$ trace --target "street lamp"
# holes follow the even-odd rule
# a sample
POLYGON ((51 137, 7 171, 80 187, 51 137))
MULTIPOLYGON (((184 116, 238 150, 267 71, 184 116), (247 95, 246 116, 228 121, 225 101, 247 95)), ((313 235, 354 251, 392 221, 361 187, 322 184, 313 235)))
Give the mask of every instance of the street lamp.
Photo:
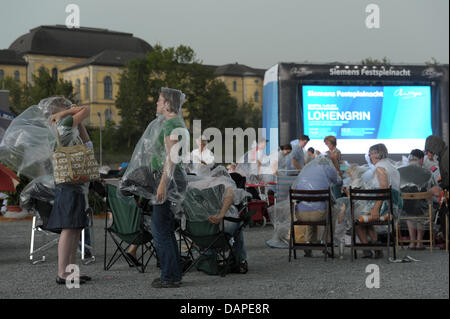
POLYGON ((98 112, 97 114, 99 118, 100 126, 100 168, 102 165, 102 117, 101 112, 98 112))

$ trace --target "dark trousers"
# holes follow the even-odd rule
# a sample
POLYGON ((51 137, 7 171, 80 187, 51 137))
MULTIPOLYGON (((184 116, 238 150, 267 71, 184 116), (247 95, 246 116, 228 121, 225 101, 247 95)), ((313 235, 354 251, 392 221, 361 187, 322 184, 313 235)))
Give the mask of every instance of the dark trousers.
POLYGON ((154 205, 151 218, 151 224, 152 234, 154 238, 154 244, 161 268, 161 275, 160 279, 164 281, 173 282, 181 281, 181 273, 180 256, 174 231, 175 227, 175 221, 174 216, 171 210, 169 201, 167 201, 160 205, 154 205))

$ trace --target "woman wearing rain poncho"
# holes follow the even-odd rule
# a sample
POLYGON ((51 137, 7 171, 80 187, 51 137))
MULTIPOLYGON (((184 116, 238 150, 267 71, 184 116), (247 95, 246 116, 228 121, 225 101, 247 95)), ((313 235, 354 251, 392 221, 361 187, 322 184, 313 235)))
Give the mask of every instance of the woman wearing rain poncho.
POLYGON ((180 149, 187 151, 189 143, 189 135, 183 120, 181 109, 185 96, 181 91, 168 88, 162 88, 157 103, 157 117, 150 123, 136 146, 130 162, 121 183, 120 190, 124 195, 136 195, 149 201, 153 207, 151 219, 151 229, 157 254, 161 267, 161 276, 152 282, 152 288, 175 288, 179 287, 182 275, 177 242, 174 234, 175 216, 180 210, 186 187, 186 175, 179 154, 180 149))
MULTIPOLYGON (((62 97, 52 97, 41 100, 39 104, 28 108, 13 121, 7 130, 0 146, 0 158, 18 171, 18 173, 34 179, 30 184, 43 180, 52 180, 48 185, 53 185, 52 152, 56 146, 57 136, 57 129, 62 146, 71 146, 76 140, 86 142, 89 138, 85 129, 81 122, 89 116, 89 109, 83 106, 79 107, 62 97)), ((81 230, 87 226, 87 219, 85 211, 86 201, 82 184, 70 184, 62 183, 55 186, 55 196, 52 211, 46 228, 50 230, 61 231, 58 247, 58 275, 56 279, 58 284, 64 284, 69 273, 66 272, 66 267, 71 264, 75 264, 75 258, 81 230)), ((80 276, 80 284, 91 279, 86 276, 80 276)))

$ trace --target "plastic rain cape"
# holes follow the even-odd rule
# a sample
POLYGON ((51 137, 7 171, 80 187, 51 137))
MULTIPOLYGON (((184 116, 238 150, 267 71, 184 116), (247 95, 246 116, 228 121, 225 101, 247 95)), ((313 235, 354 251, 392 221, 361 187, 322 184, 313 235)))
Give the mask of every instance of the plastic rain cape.
MULTIPOLYGON (((50 115, 69 108, 71 104, 69 100, 59 97, 52 97, 41 100, 38 105, 34 105, 28 108, 13 120, 6 131, 0 145, 0 161, 17 171, 18 174, 26 176, 32 179, 45 175, 53 175, 52 158, 52 153, 57 143, 56 132, 56 127, 50 123, 50 115)), ((62 143, 66 145, 78 138, 78 129, 58 126, 58 131, 60 135, 62 143)))
MULTIPOLYGON (((269 217, 274 227, 274 232, 271 239, 267 241, 267 244, 272 247, 286 248, 289 244, 290 222, 291 222, 289 200, 284 200, 268 208, 269 217)), ((325 156, 322 155, 317 157, 306 165, 302 170, 295 181, 293 182, 292 187, 293 189, 297 185, 301 184, 303 190, 312 190, 317 189, 314 182, 315 174, 310 174, 310 172, 314 172, 316 167, 319 165, 328 166, 335 171, 335 167, 331 160, 325 156)), ((340 184, 340 178, 336 171, 337 181, 340 184)), ((305 206, 309 204, 304 201, 305 206)))
MULTIPOLYGON (((336 187, 340 189, 340 185, 342 185, 342 181, 340 177, 337 173, 336 169, 332 161, 326 156, 322 155, 317 157, 313 160, 304 166, 297 178, 294 182, 292 186, 293 189, 311 190, 320 189, 326 189, 329 185, 332 189, 336 187), (317 183, 321 184, 322 181, 317 179, 325 177, 323 175, 317 176, 317 170, 318 166, 324 166, 323 170, 327 169, 331 171, 336 172, 336 185, 332 184, 328 185, 325 187, 317 187, 317 183), (299 187, 301 184, 301 188, 299 187)), ((316 202, 302 202, 306 208, 307 206, 313 205, 311 209, 305 208, 303 209, 307 210, 315 210, 314 206, 316 202)), ((332 203, 335 199, 334 196, 334 192, 332 190, 332 203)), ((324 174, 327 175, 327 173, 324 174)))
POLYGON ((152 205, 164 203, 167 200, 171 202, 171 208, 174 213, 178 213, 181 209, 181 204, 184 198, 186 186, 186 173, 182 161, 183 156, 178 156, 178 150, 187 152, 189 145, 189 134, 184 123, 182 116, 181 107, 184 100, 184 94, 182 94, 180 104, 177 108, 178 110, 178 117, 170 119, 166 119, 163 115, 159 114, 147 127, 136 146, 129 164, 120 184, 118 195, 120 197, 139 196, 148 199, 152 205), (164 136, 170 122, 177 121, 178 127, 173 131, 168 134, 178 136, 178 142, 173 146, 171 152, 166 149, 164 136), (164 174, 166 182, 164 186, 166 191, 165 196, 162 202, 157 202, 156 198, 157 190, 164 174))
MULTIPOLYGON (((433 186, 437 184, 430 170, 423 168, 416 162, 412 162, 412 163, 399 169, 400 177, 400 190, 405 193, 424 192, 428 191, 433 186)), ((428 205, 427 200, 404 200, 403 209, 401 212, 402 216, 425 216, 428 211, 428 205)), ((421 224, 425 224, 422 221, 421 224)))
POLYGON ((233 198, 233 205, 231 205, 225 216, 230 217, 238 217, 238 211, 235 205, 239 205, 245 201, 247 197, 251 197, 251 194, 242 189, 235 187, 237 186, 224 167, 218 165, 214 170, 195 177, 188 184, 185 199, 183 203, 183 207, 187 220, 194 222, 200 222, 208 220, 209 217, 220 213, 224 200, 231 197, 233 198))

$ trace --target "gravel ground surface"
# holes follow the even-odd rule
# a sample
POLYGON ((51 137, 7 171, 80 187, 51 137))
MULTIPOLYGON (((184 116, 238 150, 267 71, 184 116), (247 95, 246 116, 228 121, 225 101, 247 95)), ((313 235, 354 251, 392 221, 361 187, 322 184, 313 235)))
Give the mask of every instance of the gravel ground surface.
POLYGON ((31 221, 0 222, 0 299, 21 298, 74 298, 85 299, 108 298, 138 298, 202 299, 206 298, 223 299, 233 298, 246 299, 254 298, 258 299, 273 298, 277 299, 342 298, 449 298, 449 257, 445 251, 416 251, 400 250, 399 257, 409 255, 421 261, 408 263, 387 263, 386 259, 380 260, 359 259, 351 263, 348 249, 344 260, 330 259, 325 263, 322 253, 316 251, 313 258, 303 258, 303 252, 298 251, 298 258, 288 263, 288 249, 275 249, 265 246, 265 240, 271 238, 273 228, 269 225, 263 228, 254 227, 245 230, 245 238, 248 255, 249 269, 247 274, 230 274, 225 277, 212 276, 193 270, 184 276, 182 287, 178 289, 153 289, 150 282, 160 274, 154 260, 150 262, 146 273, 142 274, 131 268, 124 261, 120 261, 109 271, 103 271, 104 230, 104 222, 101 218, 94 221, 94 239, 96 262, 89 265, 81 265, 81 273, 92 276, 94 280, 76 289, 68 289, 55 283, 57 268, 57 251, 55 246, 46 253, 46 261, 33 266, 28 259, 31 229, 31 221), (380 288, 366 288, 366 267, 370 264, 377 264, 380 270, 380 288))

